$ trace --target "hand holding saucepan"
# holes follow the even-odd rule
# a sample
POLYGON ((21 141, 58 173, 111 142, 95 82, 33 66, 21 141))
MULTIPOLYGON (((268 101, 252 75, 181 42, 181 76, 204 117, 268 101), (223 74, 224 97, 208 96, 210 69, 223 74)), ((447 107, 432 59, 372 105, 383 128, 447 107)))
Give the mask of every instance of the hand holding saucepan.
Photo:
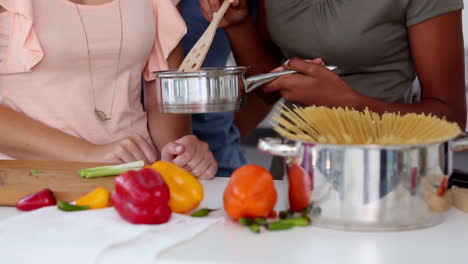
POLYGON ((337 106, 339 101, 341 102, 351 100, 359 96, 355 91, 342 80, 340 76, 333 71, 331 67, 324 67, 325 64, 322 59, 308 60, 293 58, 285 63, 282 67, 274 70, 292 70, 298 72, 295 74, 290 74, 282 76, 263 86, 262 90, 265 92, 280 92, 283 98, 294 103, 305 105, 314 105, 337 106))

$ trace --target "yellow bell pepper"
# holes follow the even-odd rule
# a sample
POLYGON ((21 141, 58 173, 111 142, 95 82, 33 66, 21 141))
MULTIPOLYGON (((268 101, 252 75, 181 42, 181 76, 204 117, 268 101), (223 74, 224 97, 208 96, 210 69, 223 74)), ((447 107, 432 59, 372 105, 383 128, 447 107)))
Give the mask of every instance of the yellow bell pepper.
POLYGON ((81 206, 89 206, 91 210, 92 209, 96 209, 109 207, 111 206, 110 197, 110 192, 106 189, 102 187, 99 187, 82 197, 76 200, 76 205, 81 206))
POLYGON ((157 161, 149 167, 160 173, 170 190, 170 197, 169 206, 173 212, 180 213, 186 213, 198 207, 204 196, 203 187, 198 179, 186 170, 172 163, 163 161, 157 161))

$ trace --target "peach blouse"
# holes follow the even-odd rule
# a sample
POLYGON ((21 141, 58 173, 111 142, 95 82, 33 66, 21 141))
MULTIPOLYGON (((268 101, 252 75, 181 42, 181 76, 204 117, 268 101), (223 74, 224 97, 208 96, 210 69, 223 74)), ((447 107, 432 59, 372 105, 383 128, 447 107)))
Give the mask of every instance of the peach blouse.
MULTIPOLYGON (((147 125, 147 117, 141 105, 141 79, 142 73, 146 80, 152 80, 151 72, 167 69, 167 57, 186 32, 185 24, 176 7, 178 0, 115 0, 102 5, 78 5, 87 32, 94 80, 94 104, 93 89, 90 79, 86 39, 75 4, 67 0, 0 0, 0 4, 8 11, 0 14, 0 103, 71 135, 85 139, 95 144, 104 144, 119 140, 138 133, 151 142, 147 125), (121 2, 123 29, 122 47, 119 71, 112 110, 112 119, 104 122, 97 119, 94 113, 95 106, 109 116, 114 91, 120 41, 120 15, 117 1, 121 2)), ((0 160, 9 158, 0 153, 0 160)))

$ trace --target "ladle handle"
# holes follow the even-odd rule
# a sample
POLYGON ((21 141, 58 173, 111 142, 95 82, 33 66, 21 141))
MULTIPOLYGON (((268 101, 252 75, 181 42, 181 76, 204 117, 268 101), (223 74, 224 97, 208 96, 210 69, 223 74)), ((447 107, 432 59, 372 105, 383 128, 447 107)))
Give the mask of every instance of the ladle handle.
MULTIPOLYGON (((284 70, 286 71, 282 71, 274 72, 258 75, 253 76, 246 79, 246 92, 248 93, 265 84, 270 82, 279 77, 284 75, 297 73, 296 71, 292 70, 284 70)), ((329 65, 330 66, 324 66, 329 70, 333 71, 337 69, 337 68, 338 67, 329 65)))
POLYGON ((179 67, 178 72, 194 72, 199 71, 207 55, 209 49, 213 41, 216 31, 221 20, 233 1, 234 0, 225 0, 218 11, 214 13, 213 18, 211 22, 203 34, 195 44, 185 58, 179 67))

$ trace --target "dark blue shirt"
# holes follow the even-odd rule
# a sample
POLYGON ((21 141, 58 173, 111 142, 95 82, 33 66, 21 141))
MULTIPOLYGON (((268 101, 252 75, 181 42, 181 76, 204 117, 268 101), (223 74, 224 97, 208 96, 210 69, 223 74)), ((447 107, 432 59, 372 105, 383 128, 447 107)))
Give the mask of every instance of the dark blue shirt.
MULTIPOLYGON (((192 115, 193 130, 195 135, 210 145, 210 148, 218 162, 219 167, 217 176, 224 177, 229 177, 234 170, 247 163, 247 161, 240 148, 240 137, 238 129, 234 124, 234 114, 231 112, 218 113, 196 114, 192 115)), ((184 51, 185 55, 189 52, 192 47, 204 32, 209 23, 202 15, 200 9, 199 0, 182 0, 180 4, 182 15, 186 22, 188 28, 187 33, 183 40, 184 51)), ((202 67, 214 67, 225 66, 228 57, 231 51, 231 48, 226 34, 223 29, 218 29, 204 63, 202 67)))

